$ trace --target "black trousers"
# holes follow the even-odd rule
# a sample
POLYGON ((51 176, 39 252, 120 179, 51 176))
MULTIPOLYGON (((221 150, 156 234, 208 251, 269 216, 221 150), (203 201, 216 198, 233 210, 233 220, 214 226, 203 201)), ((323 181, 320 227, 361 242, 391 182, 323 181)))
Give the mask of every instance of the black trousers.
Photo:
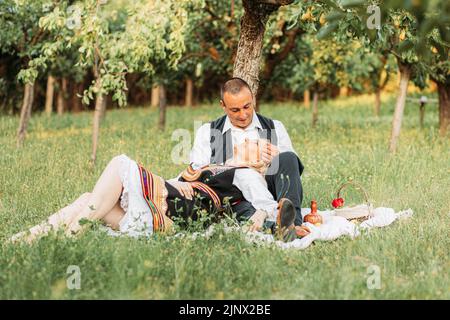
MULTIPOLYGON (((268 189, 271 193, 276 201, 278 201, 282 198, 287 198, 292 201, 296 210, 296 214, 295 225, 301 225, 302 222, 301 205, 303 198, 303 194, 301 176, 304 168, 300 160, 294 152, 283 152, 273 159, 271 164, 268 169, 268 173, 265 178, 268 185, 268 189)), ((244 200, 231 207, 239 220, 245 220, 250 218, 256 210, 248 201, 244 200)), ((265 227, 272 227, 269 222, 265 227)))

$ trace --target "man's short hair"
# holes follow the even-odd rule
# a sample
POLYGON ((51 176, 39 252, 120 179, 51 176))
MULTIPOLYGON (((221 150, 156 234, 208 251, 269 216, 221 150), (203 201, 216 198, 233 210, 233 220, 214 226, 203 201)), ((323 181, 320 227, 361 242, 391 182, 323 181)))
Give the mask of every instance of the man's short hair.
POLYGON ((226 92, 227 92, 234 95, 238 93, 243 89, 241 88, 247 88, 250 92, 252 94, 250 87, 246 81, 238 77, 233 77, 225 82, 221 87, 221 92, 220 96, 222 101, 225 93, 226 92))

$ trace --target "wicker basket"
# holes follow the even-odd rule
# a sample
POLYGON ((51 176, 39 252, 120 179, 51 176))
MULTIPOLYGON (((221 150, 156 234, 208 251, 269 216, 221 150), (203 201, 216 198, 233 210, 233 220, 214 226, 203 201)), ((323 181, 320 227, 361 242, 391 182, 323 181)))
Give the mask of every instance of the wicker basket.
POLYGON ((356 222, 360 222, 368 219, 373 217, 373 206, 369 199, 368 195, 365 189, 359 184, 351 180, 349 180, 340 186, 337 192, 337 198, 341 198, 341 193, 345 188, 349 186, 353 186, 355 190, 357 190, 361 192, 365 200, 365 204, 358 205, 349 207, 338 208, 334 209, 335 215, 343 217, 349 220, 355 220, 356 222))

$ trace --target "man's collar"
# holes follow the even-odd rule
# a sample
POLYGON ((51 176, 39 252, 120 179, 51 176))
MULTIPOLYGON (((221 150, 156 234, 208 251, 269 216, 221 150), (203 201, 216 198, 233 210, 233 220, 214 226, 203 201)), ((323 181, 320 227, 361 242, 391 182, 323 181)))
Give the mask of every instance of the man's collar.
MULTIPOLYGON (((257 128, 262 129, 262 126, 257 116, 255 111, 254 110, 252 121, 247 128, 243 129, 245 130, 248 129, 257 128)), ((226 132, 228 130, 233 127, 236 128, 236 127, 232 125, 230 120, 228 116, 226 116, 226 119, 222 130, 222 134, 226 132)))

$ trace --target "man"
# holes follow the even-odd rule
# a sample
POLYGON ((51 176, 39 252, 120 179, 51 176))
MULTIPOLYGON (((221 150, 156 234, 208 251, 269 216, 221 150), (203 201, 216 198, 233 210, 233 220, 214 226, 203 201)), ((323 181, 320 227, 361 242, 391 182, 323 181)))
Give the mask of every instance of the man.
MULTIPOLYGON (((235 147, 244 145, 250 141, 267 141, 261 144, 261 159, 268 167, 265 177, 268 189, 277 202, 284 197, 292 202, 296 211, 295 225, 298 226, 302 224, 301 205, 303 196, 302 185, 300 177, 303 171, 303 166, 293 148, 288 133, 281 122, 264 117, 254 111, 255 101, 249 85, 243 80, 239 78, 232 78, 224 83, 221 89, 221 97, 220 104, 226 115, 210 123, 205 124, 198 129, 190 156, 191 167, 197 169, 209 164, 223 164, 233 158, 233 152, 237 152, 235 147)), ((243 219, 252 217, 256 211, 250 202, 244 200, 233 204, 232 208, 238 218, 243 219)), ((192 188, 185 186, 183 193, 192 194, 192 188)))

